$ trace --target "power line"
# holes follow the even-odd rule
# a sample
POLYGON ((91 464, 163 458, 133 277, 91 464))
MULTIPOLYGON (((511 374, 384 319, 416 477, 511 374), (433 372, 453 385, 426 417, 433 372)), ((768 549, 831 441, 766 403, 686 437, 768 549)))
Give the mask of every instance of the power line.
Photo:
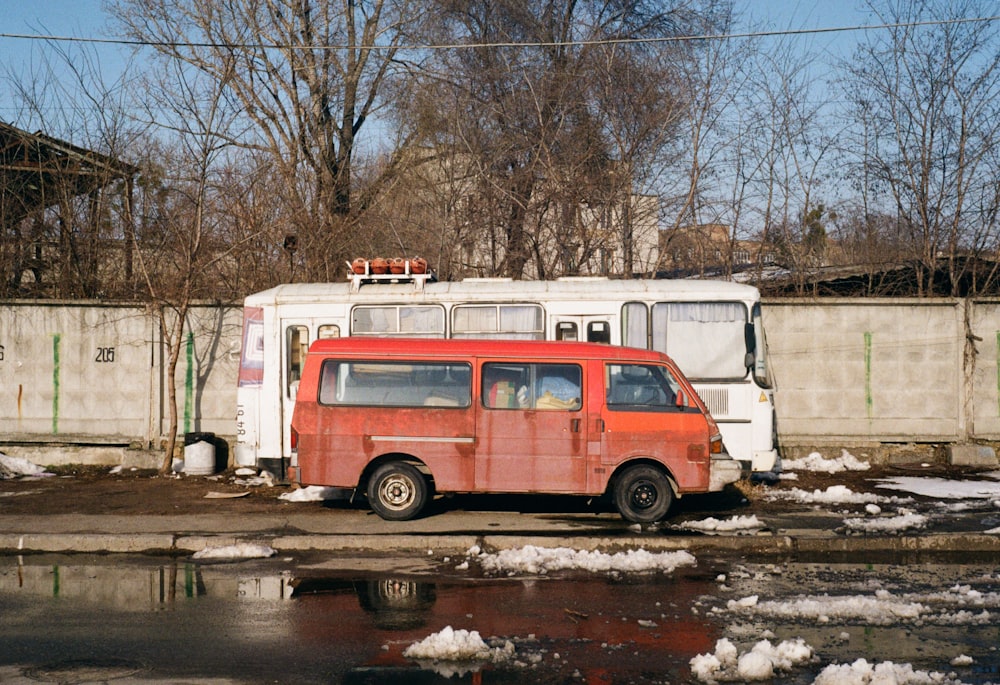
POLYGON ((543 42, 510 42, 386 45, 297 45, 274 43, 223 43, 102 38, 8 33, 0 33, 0 38, 37 41, 114 45, 138 47, 257 49, 304 50, 330 49, 335 50, 451 50, 477 48, 557 47, 709 41, 824 34, 831 33, 951 25, 1000 21, 1000 15, 986 17, 964 18, 958 19, 860 25, 837 27, 716 34, 643 38, 619 38, 592 40, 543 42))

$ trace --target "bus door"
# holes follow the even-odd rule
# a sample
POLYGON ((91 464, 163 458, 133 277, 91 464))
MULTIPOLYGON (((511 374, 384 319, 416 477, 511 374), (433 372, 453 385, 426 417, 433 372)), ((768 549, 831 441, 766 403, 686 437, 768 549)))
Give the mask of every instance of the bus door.
POLYGON ((281 320, 282 339, 281 344, 281 353, 282 365, 280 378, 281 388, 281 417, 282 455, 286 457, 291 456, 290 425, 296 397, 309 345, 315 339, 340 337, 340 326, 335 324, 316 324, 315 320, 305 319, 285 319, 281 320))
POLYGON ((568 315, 552 314, 551 318, 552 328, 552 340, 577 341, 611 344, 612 323, 609 315, 592 316, 588 315, 568 315))
POLYGON ((481 366, 481 396, 478 409, 476 463, 476 490, 498 492, 550 492, 583 493, 586 486, 587 424, 583 403, 583 366, 577 362, 553 363, 487 362, 481 366))

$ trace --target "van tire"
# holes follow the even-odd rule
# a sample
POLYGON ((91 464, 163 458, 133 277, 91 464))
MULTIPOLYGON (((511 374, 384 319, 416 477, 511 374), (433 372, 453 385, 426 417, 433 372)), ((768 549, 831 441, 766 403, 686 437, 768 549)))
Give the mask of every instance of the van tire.
POLYGON ((623 518, 633 523, 652 523, 660 520, 666 516, 673 503, 674 495, 668 478, 662 470, 646 465, 638 465, 627 468, 616 479, 614 489, 614 500, 616 507, 623 518))
POLYGON ((412 519, 422 511, 428 499, 429 489, 427 481, 417 468, 407 462, 391 462, 378 467, 368 481, 367 494, 370 506, 375 513, 385 520, 399 521, 412 519))

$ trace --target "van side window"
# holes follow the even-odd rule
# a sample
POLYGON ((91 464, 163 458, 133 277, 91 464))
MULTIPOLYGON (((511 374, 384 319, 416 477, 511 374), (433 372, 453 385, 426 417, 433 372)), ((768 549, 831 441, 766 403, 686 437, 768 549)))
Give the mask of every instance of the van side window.
POLYGON ((582 371, 580 366, 575 364, 527 364, 487 363, 483 365, 482 402, 485 407, 499 409, 578 410, 582 407, 582 371))
POLYGON ((608 364, 605 368, 606 398, 609 409, 624 411, 642 411, 676 409, 676 402, 680 386, 666 367, 654 365, 626 364, 608 364))
POLYGON ((369 361, 353 362, 326 360, 321 368, 318 400, 321 405, 342 405, 396 407, 445 407, 468 408, 471 404, 471 367, 468 363, 394 362, 369 361))

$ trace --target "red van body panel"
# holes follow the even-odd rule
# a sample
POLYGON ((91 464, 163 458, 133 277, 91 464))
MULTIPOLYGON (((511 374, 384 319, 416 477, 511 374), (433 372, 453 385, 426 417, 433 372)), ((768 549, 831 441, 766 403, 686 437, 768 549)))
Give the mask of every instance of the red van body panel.
POLYGON ((310 348, 298 390, 292 423, 297 439, 296 479, 302 484, 364 489, 366 470, 373 462, 397 458, 421 464, 437 492, 552 493, 595 495, 604 493, 617 468, 634 461, 660 464, 669 475, 677 495, 710 490, 712 464, 721 458, 710 454, 713 439, 719 441, 718 429, 701 400, 673 362, 658 352, 588 343, 351 337, 316 341, 310 348), (471 370, 469 406, 405 406, 326 404, 319 402, 323 361, 377 366, 380 361, 415 367, 421 364, 467 365, 471 370), (579 397, 558 406, 514 405, 513 386, 481 388, 485 364, 546 368, 550 365, 573 369, 581 382, 579 397), (665 367, 680 386, 677 394, 684 407, 608 406, 606 386, 609 364, 665 367), (505 393, 502 408, 495 406, 497 392, 505 393))

